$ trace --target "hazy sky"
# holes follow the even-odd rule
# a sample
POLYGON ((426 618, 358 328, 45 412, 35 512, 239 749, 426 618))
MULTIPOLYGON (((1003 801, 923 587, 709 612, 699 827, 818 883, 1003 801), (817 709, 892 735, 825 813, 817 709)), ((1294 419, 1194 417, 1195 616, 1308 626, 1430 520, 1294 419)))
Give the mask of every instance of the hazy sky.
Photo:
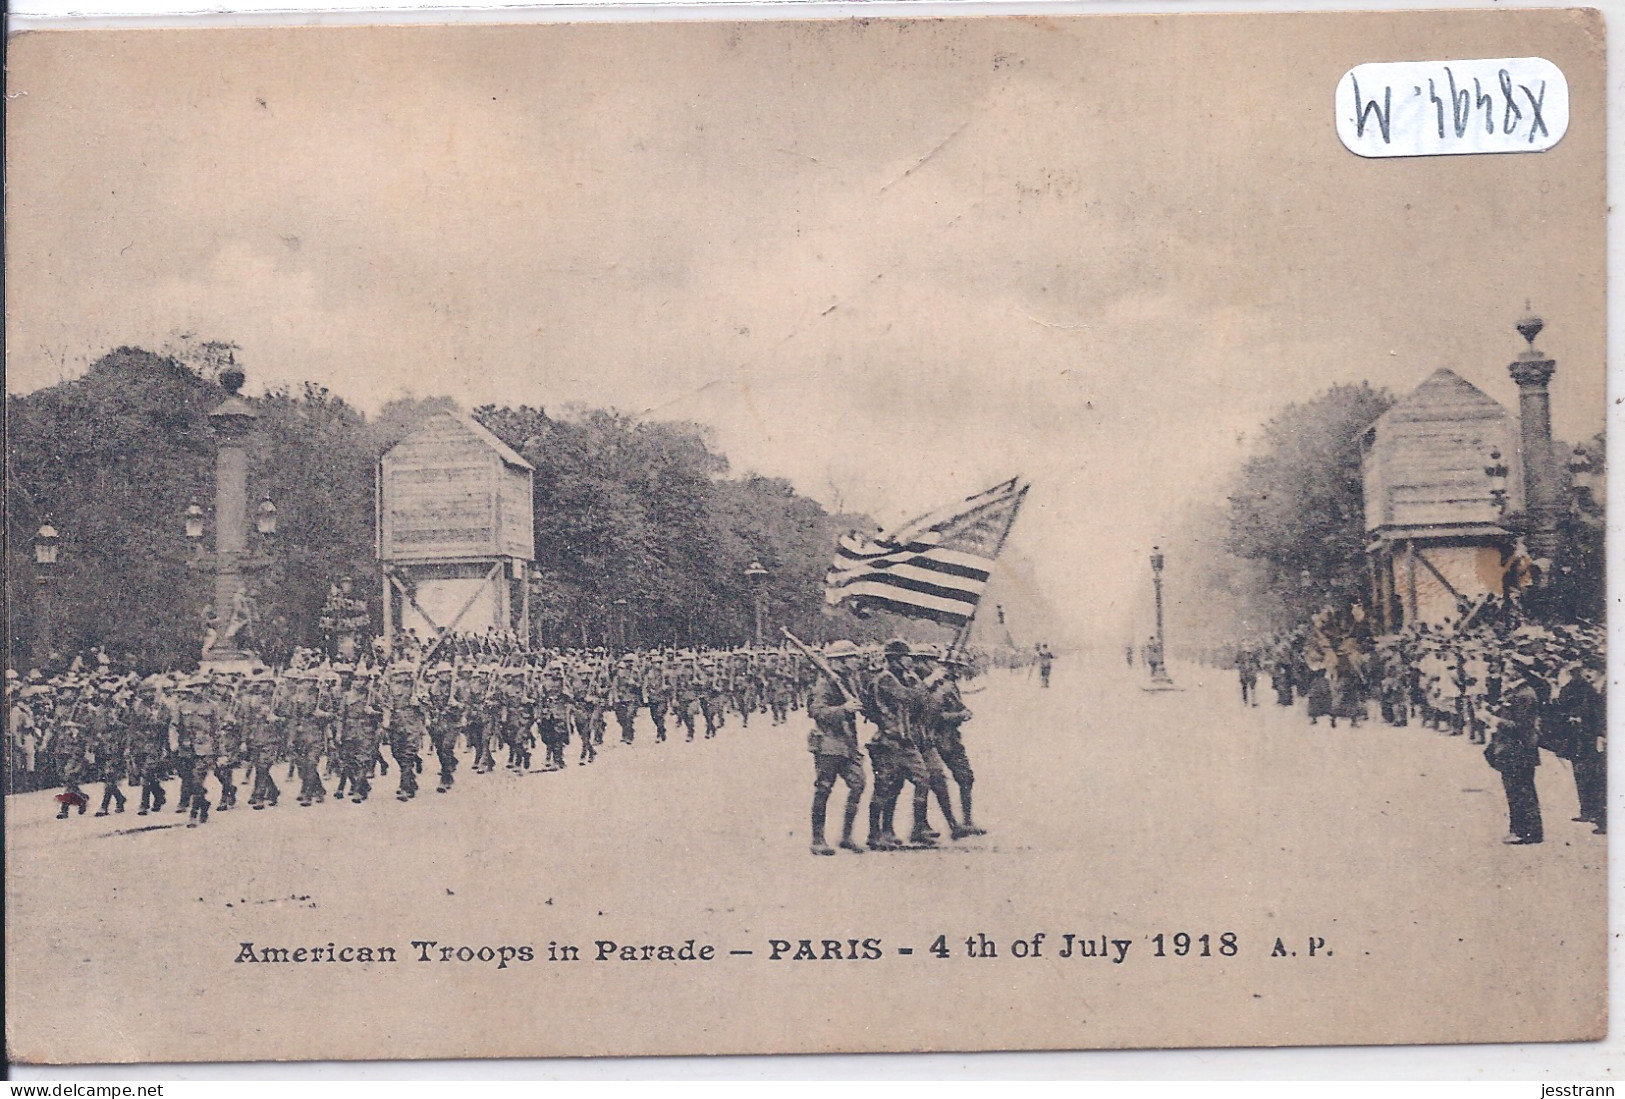
POLYGON ((806 493, 892 522, 1020 472, 1036 486, 1014 536, 1064 614, 1112 643, 1146 604, 1144 555, 1187 501, 1216 493, 1272 413, 1335 382, 1367 380, 1403 391, 1446 365, 1510 406, 1516 397, 1504 367, 1522 346, 1512 327, 1528 298, 1549 322, 1539 346, 1559 361, 1553 410, 1558 434, 1573 439, 1602 428, 1604 328, 1601 45, 1585 20, 1556 11, 1428 13, 376 29, 36 33, 12 42, 8 150, 8 388, 26 393, 122 343, 161 349, 183 333, 240 343, 250 389, 313 378, 369 411, 404 390, 474 403, 589 404, 711 424, 737 469, 788 476, 806 493), (1564 68, 1574 101, 1569 134, 1548 154, 1367 161, 1345 151, 1335 135, 1332 94, 1345 69, 1365 61, 1539 55, 1564 68))

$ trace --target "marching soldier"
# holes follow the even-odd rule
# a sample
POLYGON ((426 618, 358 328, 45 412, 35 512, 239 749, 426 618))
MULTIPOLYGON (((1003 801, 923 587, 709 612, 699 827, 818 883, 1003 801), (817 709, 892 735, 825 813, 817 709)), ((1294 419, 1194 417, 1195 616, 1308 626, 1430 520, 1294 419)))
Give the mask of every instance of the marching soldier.
POLYGON ((277 679, 268 673, 256 673, 247 684, 240 717, 252 780, 249 807, 257 811, 277 805, 281 792, 275 780, 274 769, 283 759, 285 717, 277 711, 277 679))
MULTIPOLYGON (((825 840, 827 804, 837 778, 845 783, 847 790, 840 847, 860 855, 863 850, 853 839, 853 830, 866 782, 855 722, 864 705, 840 683, 826 677, 814 690, 808 701, 808 711, 815 724, 808 738, 808 749, 813 754, 815 766, 814 796, 811 810, 812 854, 828 856, 835 853, 825 840)), ((860 654, 851 641, 836 641, 826 649, 825 656, 838 676, 860 654)))
POLYGON ((641 683, 642 695, 656 730, 656 742, 663 742, 666 738, 666 720, 670 699, 670 685, 663 654, 653 653, 648 656, 641 683))
POLYGON ((154 675, 142 681, 130 713, 130 719, 133 736, 132 749, 132 766, 141 784, 141 795, 137 816, 161 811, 167 799, 163 784, 166 773, 169 731, 173 716, 169 707, 159 696, 160 677, 154 675))
POLYGON ((642 677, 637 667, 637 658, 629 653, 622 656, 618 662, 610 682, 610 698, 620 730, 623 743, 629 745, 634 743, 635 733, 634 727, 636 711, 642 704, 642 677))
POLYGON ((112 696, 117 687, 113 680, 103 680, 94 691, 88 691, 83 713, 88 772, 93 781, 102 781, 103 789, 100 807, 95 816, 102 817, 109 815, 109 806, 116 803, 116 813, 125 812, 126 799, 119 787, 128 768, 125 731, 118 720, 112 696))
MULTIPOLYGON (((563 662, 555 659, 542 670, 536 699, 533 704, 534 726, 546 752, 545 769, 549 771, 563 769, 565 765, 564 752, 570 738, 571 711, 573 700, 566 683, 563 662)), ((528 745, 525 751, 525 769, 530 765, 528 745)), ((531 724, 527 721, 527 735, 531 724)))
POLYGON ((417 775, 421 768, 420 750, 425 733, 425 721, 419 706, 415 665, 400 662, 391 670, 388 687, 389 701, 383 717, 383 725, 388 732, 391 749, 399 774, 397 800, 405 802, 414 797, 417 791, 417 775))
POLYGON ((191 767, 191 780, 188 787, 190 801, 184 807, 189 814, 188 828, 207 823, 211 807, 205 782, 218 757, 222 740, 220 704, 208 693, 208 681, 203 677, 194 677, 183 682, 175 714, 179 729, 181 742, 189 747, 188 760, 191 767))
POLYGON ((941 672, 928 684, 932 697, 928 712, 935 724, 935 744, 940 758, 959 790, 962 819, 953 838, 985 834, 985 830, 974 824, 972 794, 974 775, 963 741, 963 725, 973 715, 964 704, 958 688, 956 669, 963 669, 967 663, 961 653, 952 652, 943 658, 941 672))

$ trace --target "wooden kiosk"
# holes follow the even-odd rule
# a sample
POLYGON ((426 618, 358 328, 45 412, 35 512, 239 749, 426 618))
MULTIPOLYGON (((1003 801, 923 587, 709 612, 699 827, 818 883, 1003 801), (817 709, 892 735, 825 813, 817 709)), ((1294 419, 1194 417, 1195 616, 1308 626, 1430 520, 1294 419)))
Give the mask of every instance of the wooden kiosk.
POLYGON ((483 426, 462 414, 443 412, 432 415, 382 455, 377 472, 376 542, 381 566, 384 636, 393 651, 396 632, 413 631, 430 651, 450 632, 517 631, 529 639, 529 571, 534 558, 533 467, 483 426))

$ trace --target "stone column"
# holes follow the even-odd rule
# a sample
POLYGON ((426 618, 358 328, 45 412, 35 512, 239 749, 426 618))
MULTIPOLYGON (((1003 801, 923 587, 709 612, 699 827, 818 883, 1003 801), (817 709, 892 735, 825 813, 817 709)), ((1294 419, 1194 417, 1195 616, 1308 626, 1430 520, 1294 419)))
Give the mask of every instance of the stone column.
POLYGON ((225 634, 232 620, 234 604, 245 587, 241 567, 247 550, 247 454, 244 444, 259 415, 238 393, 245 381, 244 372, 233 363, 220 373, 220 382, 227 392, 227 398, 208 415, 218 441, 215 514, 216 564, 214 611, 219 640, 209 655, 210 664, 250 658, 239 639, 228 640, 225 634))
POLYGON ((1523 473, 1524 510, 1529 531, 1527 543, 1533 557, 1551 559, 1557 551, 1557 526, 1563 504, 1563 487, 1553 455, 1553 443, 1550 419, 1549 382, 1555 371, 1555 360, 1545 358, 1534 346, 1534 341, 1544 324, 1538 317, 1528 316, 1516 326, 1529 345, 1509 367, 1509 373, 1519 388, 1520 408, 1520 451, 1523 473))

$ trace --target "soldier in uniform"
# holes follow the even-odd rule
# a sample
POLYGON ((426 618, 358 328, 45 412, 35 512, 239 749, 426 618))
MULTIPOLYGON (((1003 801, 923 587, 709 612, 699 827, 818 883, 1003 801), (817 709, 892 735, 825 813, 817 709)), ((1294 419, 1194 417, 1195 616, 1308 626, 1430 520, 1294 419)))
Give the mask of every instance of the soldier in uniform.
POLYGON ((81 815, 85 813, 89 800, 79 785, 86 775, 86 745, 79 719, 83 711, 83 704, 79 698, 83 688, 78 680, 70 676, 64 678, 59 686, 60 701, 50 716, 50 748, 57 760, 63 792, 55 796, 60 806, 56 819, 66 819, 71 808, 76 808, 81 815))
MULTIPOLYGON (((534 726, 546 752, 545 770, 559 770, 565 767, 564 753, 570 738, 570 724, 573 699, 567 687, 563 661, 556 658, 543 669, 531 711, 534 716, 534 726)), ((529 768, 529 753, 526 749, 525 766, 529 768)), ((527 720, 527 735, 531 723, 527 720)))
MULTIPOLYGON (((811 810, 812 854, 828 856, 835 853, 825 840, 827 803, 838 777, 845 783, 847 790, 840 847, 860 854, 864 850, 854 841, 852 833, 866 782, 855 722, 864 705, 837 681, 825 678, 814 687, 807 709, 815 724, 808 738, 808 749, 813 754, 815 766, 814 796, 811 810)), ((825 656, 838 676, 860 654, 851 641, 836 641, 826 649, 825 656)))
POLYGON ((141 796, 137 816, 161 811, 167 799, 163 784, 166 774, 169 728, 173 717, 169 708, 158 696, 159 676, 150 676, 141 683, 130 714, 132 733, 132 766, 141 784, 141 796))
POLYGON ((93 781, 102 781, 103 789, 100 807, 95 816, 102 817, 109 815, 109 806, 116 803, 116 813, 125 812, 126 799, 119 786, 128 768, 127 749, 125 742, 126 731, 117 713, 113 695, 117 688, 116 681, 104 679, 94 692, 88 692, 83 717, 89 771, 93 781))
POLYGON ((957 670, 966 667, 964 655, 952 651, 942 660, 942 673, 929 684, 933 699, 929 712, 936 724, 935 737, 937 752, 960 792, 961 820, 955 837, 985 834, 985 830, 974 824, 972 793, 974 774, 963 741, 963 725, 972 715, 962 700, 957 683, 957 670))
POLYGON ((220 705, 210 694, 207 680, 202 677, 193 677, 182 684, 180 696, 176 709, 176 719, 180 727, 181 742, 190 747, 191 780, 189 785, 190 801, 185 807, 189 814, 188 828, 208 823, 210 808, 206 780, 219 755, 222 735, 220 705))
MULTIPOLYGON (((912 783, 917 791, 930 790, 930 780, 920 748, 918 727, 923 695, 907 665, 911 649, 908 642, 895 638, 884 645, 881 664, 871 678, 863 709, 878 729, 868 746, 875 775, 874 793, 870 802, 870 823, 868 843, 871 849, 884 850, 903 846, 893 827, 896 803, 906 782, 912 783)), ((917 817, 914 835, 923 843, 929 828, 917 817)))
POLYGON ((700 692, 694 654, 685 652, 675 658, 671 673, 672 709, 686 733, 685 740, 691 743, 696 733, 696 717, 700 707, 700 692))
POLYGON ((666 740, 666 720, 670 699, 670 685, 664 657, 661 653, 652 653, 647 656, 641 682, 642 694, 655 728, 657 743, 666 740))
POLYGON ((388 685, 388 704, 382 722, 388 732, 391 750, 399 775, 397 800, 405 802, 417 793, 417 775, 421 767, 420 750, 425 731, 424 717, 419 707, 415 665, 400 662, 390 669, 388 685))
POLYGON ((284 732, 284 716, 277 712, 275 695, 278 680, 268 673, 256 673, 246 686, 240 716, 248 763, 253 775, 249 806, 256 811, 275 806, 279 801, 280 789, 274 778, 274 768, 283 760, 284 732))
POLYGON ((345 677, 345 688, 339 702, 337 751, 340 759, 341 779, 348 783, 352 803, 360 804, 370 796, 370 781, 378 743, 378 720, 380 712, 373 699, 370 673, 347 669, 340 674, 345 677))
POLYGON ((741 717, 741 726, 748 729, 749 719, 752 708, 752 670, 753 655, 748 652, 735 652, 728 655, 729 667, 730 690, 735 710, 741 717))
POLYGON ((594 656, 587 659, 572 677, 576 703, 577 726, 581 741, 581 749, 578 765, 584 766, 596 760, 597 746, 602 743, 608 694, 608 673, 603 658, 594 656))
POLYGON ((635 731, 634 727, 636 711, 642 704, 642 678, 637 668, 637 657, 629 653, 622 656, 616 666, 610 682, 610 698, 620 730, 623 744, 634 744, 635 731))
POLYGON ((325 801, 326 789, 321 776, 320 766, 331 723, 337 716, 337 709, 329 709, 321 694, 317 672, 297 673, 294 681, 293 712, 290 724, 292 761, 300 780, 300 790, 297 800, 300 807, 308 807, 318 801, 325 801))
POLYGON ((970 834, 957 821, 949 794, 945 764, 940 752, 940 737, 945 727, 952 724, 957 732, 957 724, 970 717, 956 693, 936 690, 947 677, 938 664, 943 654, 936 645, 924 645, 913 650, 911 674, 919 692, 915 722, 915 740, 919 748, 927 779, 926 787, 915 784, 913 792, 914 826, 910 842, 928 845, 940 837, 928 824, 928 795, 935 795, 953 838, 959 840, 970 834))
POLYGON ((723 670, 718 664, 714 653, 708 652, 699 658, 697 680, 700 710, 704 720, 706 739, 714 738, 725 722, 723 675, 723 670))
POLYGON ((773 726, 781 725, 787 722, 792 686, 792 671, 788 655, 781 652, 772 652, 767 655, 765 691, 773 726))
POLYGON ((459 730, 456 710, 453 704, 455 670, 451 664, 442 662, 434 666, 427 678, 425 688, 430 739, 438 761, 440 771, 437 793, 447 793, 454 783, 458 760, 455 749, 459 730))

